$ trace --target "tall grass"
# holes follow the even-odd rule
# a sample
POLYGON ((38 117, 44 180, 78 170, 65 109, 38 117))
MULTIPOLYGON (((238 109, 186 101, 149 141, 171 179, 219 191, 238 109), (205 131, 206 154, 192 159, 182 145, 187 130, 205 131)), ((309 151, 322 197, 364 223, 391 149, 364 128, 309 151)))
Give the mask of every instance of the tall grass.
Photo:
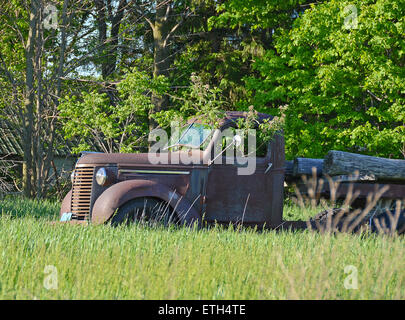
MULTIPOLYGON (((271 231, 259 233, 247 230, 242 231, 231 228, 216 228, 199 230, 187 228, 153 228, 137 225, 127 227, 50 225, 49 221, 57 217, 58 205, 51 203, 41 203, 18 199, 8 199, 0 203, 0 299, 7 299, 405 299, 405 262, 403 237, 378 235, 324 234, 309 231, 297 232, 279 232, 271 231), (345 274, 345 268, 351 264, 358 270, 358 289, 345 289, 345 282, 351 274, 345 274), (48 265, 54 266, 57 273, 57 289, 47 289, 44 285, 50 275, 46 269, 48 265)), ((290 207, 286 209, 294 218, 309 214, 290 207)))

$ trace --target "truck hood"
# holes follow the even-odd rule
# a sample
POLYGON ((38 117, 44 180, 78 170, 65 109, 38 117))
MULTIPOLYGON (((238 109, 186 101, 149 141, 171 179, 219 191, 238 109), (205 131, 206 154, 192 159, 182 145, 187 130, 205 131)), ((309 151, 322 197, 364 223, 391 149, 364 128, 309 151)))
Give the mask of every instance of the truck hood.
MULTIPOLYGON (((150 153, 90 153, 84 155, 78 160, 77 164, 84 165, 124 165, 122 166, 131 165, 158 165, 154 162, 150 162, 150 153)), ((197 152, 195 157, 193 163, 188 163, 192 160, 186 162, 182 160, 187 158, 188 154, 183 151, 181 152, 170 152, 162 155, 162 161, 158 164, 159 166, 166 165, 179 165, 202 166, 207 164, 203 164, 203 152, 197 152), (164 156, 167 156, 167 163, 164 159, 164 156)))

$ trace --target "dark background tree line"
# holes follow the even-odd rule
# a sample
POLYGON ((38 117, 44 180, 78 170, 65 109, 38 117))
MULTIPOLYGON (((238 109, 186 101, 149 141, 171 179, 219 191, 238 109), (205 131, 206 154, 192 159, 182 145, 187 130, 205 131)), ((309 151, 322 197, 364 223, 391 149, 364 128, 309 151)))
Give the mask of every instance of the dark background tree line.
POLYGON ((157 126, 166 127, 172 120, 185 118, 198 112, 207 113, 219 110, 248 110, 252 104, 257 111, 280 115, 280 106, 285 114, 285 128, 287 157, 322 157, 331 149, 398 158, 405 157, 404 50, 404 1, 385 0, 343 1, 186 0, 182 1, 170 0, 149 1, 131 0, 59 0, 51 2, 43 0, 0 0, 0 115, 20 138, 24 147, 24 191, 27 196, 42 198, 49 192, 51 165, 55 152, 65 144, 58 135, 75 142, 74 152, 89 148, 88 139, 95 140, 104 152, 138 152, 147 150, 149 131, 157 126))

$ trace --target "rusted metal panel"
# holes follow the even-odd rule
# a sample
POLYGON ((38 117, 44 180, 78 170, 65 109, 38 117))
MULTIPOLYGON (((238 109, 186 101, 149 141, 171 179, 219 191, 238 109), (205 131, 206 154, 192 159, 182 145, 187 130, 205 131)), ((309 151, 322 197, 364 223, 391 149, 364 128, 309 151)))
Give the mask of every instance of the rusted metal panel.
POLYGON ((144 197, 155 197, 166 201, 172 208, 176 210, 181 221, 190 224, 200 221, 201 217, 189 201, 178 193, 167 186, 150 180, 130 180, 126 181, 120 182, 112 186, 100 195, 93 206, 91 222, 95 224, 100 224, 108 221, 117 209, 132 199, 144 197))
MULTIPOLYGON (((224 156, 221 164, 214 164, 209 170, 208 182, 207 186, 206 209, 205 217, 208 222, 215 221, 219 223, 242 223, 246 225, 254 225, 259 226, 265 224, 268 226, 278 226, 282 221, 284 181, 284 164, 285 160, 284 139, 282 132, 275 135, 270 142, 267 154, 265 158, 256 157, 256 171, 251 175, 238 175, 237 170, 238 164, 225 164, 226 160, 224 156)), ((238 113, 227 122, 227 126, 235 126, 234 119, 242 115, 238 113)), ((262 119, 267 118, 263 116, 262 119)))
POLYGON ((208 168, 204 168, 200 169, 192 169, 187 191, 184 196, 194 204, 195 209, 202 215, 205 211, 206 207, 206 192, 208 177, 208 168))
POLYGON ((168 164, 155 164, 150 162, 148 153, 129 154, 119 153, 101 153, 87 154, 79 159, 77 167, 90 165, 95 166, 109 166, 119 164, 122 168, 133 169, 132 166, 143 166, 145 170, 156 169, 164 169, 170 166, 170 170, 174 169, 179 170, 188 170, 195 167, 204 167, 202 153, 200 156, 199 163, 195 164, 186 164, 182 162, 183 157, 180 156, 180 152, 167 152, 168 164))
POLYGON ((252 175, 246 176, 237 175, 237 168, 232 165, 214 165, 211 170, 208 177, 206 219, 209 221, 226 222, 242 222, 246 224, 256 224, 265 223, 274 226, 281 223, 282 217, 283 193, 283 171, 279 169, 275 168, 265 173, 267 166, 262 163, 258 163, 256 168, 256 172, 252 175))
MULTIPOLYGON (((362 197, 366 198, 370 193, 374 193, 378 190, 388 185, 388 190, 382 194, 381 198, 388 199, 401 199, 405 198, 405 184, 396 184, 388 183, 390 184, 362 183, 353 183, 353 192, 360 191, 359 197, 362 197)), ((341 183, 337 191, 338 197, 345 197, 349 190, 349 183, 341 183)), ((327 192, 329 187, 328 185, 326 190, 327 192)))
MULTIPOLYGON (((233 165, 219 164, 214 164, 211 169, 208 176, 207 197, 207 209, 205 217, 207 221, 228 222, 237 222, 235 221, 250 223, 264 221, 269 213, 268 199, 271 192, 272 186, 269 182, 270 179, 265 179, 264 173, 265 167, 256 167, 256 171, 253 175, 247 176, 239 176, 237 173, 237 167, 233 165)), ((269 178, 272 173, 268 173, 269 178)))
MULTIPOLYGON (((185 174, 170 174, 166 173, 168 166, 166 166, 166 170, 155 170, 155 173, 143 173, 138 170, 144 171, 142 170, 148 171, 142 166, 132 166, 130 170, 135 170, 139 172, 129 171, 129 167, 124 167, 120 165, 118 171, 118 181, 135 180, 144 180, 153 181, 157 183, 163 184, 169 187, 173 190, 184 196, 187 191, 189 184, 190 176, 185 174)), ((183 172, 176 170, 170 170, 172 171, 183 172)))
MULTIPOLYGON (((401 199, 405 198, 405 184, 395 184, 389 183, 391 184, 367 183, 353 183, 353 192, 360 191, 359 197, 367 197, 370 193, 374 193, 378 190, 386 186, 389 188, 383 195, 382 193, 382 198, 391 199, 401 199)), ((349 190, 349 183, 341 183, 337 191, 338 197, 345 197, 349 190)), ((327 192, 329 187, 327 186, 327 192)))
POLYGON ((71 204, 72 190, 70 190, 66 195, 63 200, 61 205, 60 214, 60 218, 64 212, 65 213, 71 212, 71 204))
POLYGON ((266 221, 267 225, 275 227, 279 225, 282 221, 283 210, 284 200, 284 184, 285 170, 284 166, 285 160, 285 140, 282 133, 275 135, 273 139, 270 143, 269 149, 267 154, 266 159, 272 163, 274 168, 272 172, 271 182, 272 186, 272 192, 268 200, 271 208, 270 215, 266 221))
MULTIPOLYGON (((375 194, 378 190, 384 188, 382 187, 388 186, 388 190, 382 194, 381 199, 405 199, 405 184, 382 183, 374 182, 369 183, 349 182, 340 182, 336 191, 336 198, 344 199, 350 191, 350 185, 353 184, 353 194, 357 192, 359 193, 358 198, 366 198, 371 193, 375 194)), ((322 188, 319 192, 319 195, 325 198, 329 198, 331 194, 329 182, 326 180, 322 188)), ((307 194, 307 186, 301 183, 297 186, 301 194, 307 194)))

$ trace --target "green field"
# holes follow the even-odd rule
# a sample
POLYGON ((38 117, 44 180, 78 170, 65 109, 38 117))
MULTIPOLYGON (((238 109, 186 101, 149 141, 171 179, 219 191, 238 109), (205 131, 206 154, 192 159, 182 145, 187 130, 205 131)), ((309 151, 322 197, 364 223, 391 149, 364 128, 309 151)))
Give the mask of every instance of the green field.
MULTIPOLYGON (((7 299, 405 299, 405 262, 403 237, 393 237, 370 235, 324 235, 313 232, 258 232, 216 228, 201 230, 195 230, 187 228, 149 228, 136 225, 129 227, 49 225, 49 221, 57 218, 58 204, 15 199, 0 201, 0 299, 7 299), (345 273, 346 266, 354 266, 357 270, 357 289, 345 289, 345 282, 355 286, 353 269, 345 273)), ((288 205, 285 210, 288 217, 305 218, 314 213, 288 205)))

